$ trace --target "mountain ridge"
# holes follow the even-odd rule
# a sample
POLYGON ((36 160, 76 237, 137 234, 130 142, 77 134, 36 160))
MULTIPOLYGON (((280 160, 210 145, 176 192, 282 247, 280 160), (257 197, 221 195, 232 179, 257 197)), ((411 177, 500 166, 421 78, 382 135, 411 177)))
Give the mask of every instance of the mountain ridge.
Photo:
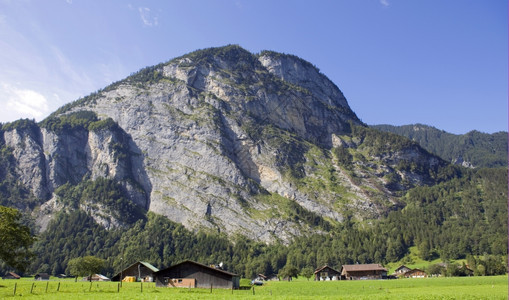
POLYGON ((489 134, 473 130, 464 134, 452 134, 428 125, 416 124, 397 126, 381 124, 379 125, 371 125, 370 127, 383 131, 395 133, 406 137, 418 142, 421 146, 429 151, 438 155, 451 163, 461 165, 465 167, 499 167, 506 166, 508 154, 507 150, 508 138, 507 132, 502 131, 489 134))

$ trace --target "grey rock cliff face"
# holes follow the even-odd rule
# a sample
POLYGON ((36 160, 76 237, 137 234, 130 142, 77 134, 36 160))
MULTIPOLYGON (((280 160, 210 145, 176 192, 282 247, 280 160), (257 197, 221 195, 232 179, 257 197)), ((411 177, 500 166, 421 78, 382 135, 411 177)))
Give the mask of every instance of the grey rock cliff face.
POLYGON ((20 179, 43 201, 48 201, 56 188, 67 182, 76 183, 86 178, 106 177, 120 182, 129 198, 140 207, 165 216, 192 229, 206 228, 231 235, 241 234, 260 241, 289 241, 293 236, 323 230, 296 216, 295 208, 331 222, 342 222, 345 211, 355 211, 358 217, 378 217, 383 207, 393 205, 392 192, 384 187, 384 179, 371 174, 365 166, 356 170, 366 176, 354 182, 350 174, 334 160, 329 149, 344 143, 337 137, 348 135, 352 125, 363 125, 351 110, 341 91, 312 65, 294 56, 265 52, 257 56, 235 46, 198 51, 142 71, 62 111, 60 115, 81 111, 93 111, 101 119, 112 118, 119 127, 93 131, 78 129, 59 134, 43 128, 36 137, 9 130, 3 134, 6 144, 14 149, 20 179), (119 157, 112 145, 121 145, 126 155, 119 157))

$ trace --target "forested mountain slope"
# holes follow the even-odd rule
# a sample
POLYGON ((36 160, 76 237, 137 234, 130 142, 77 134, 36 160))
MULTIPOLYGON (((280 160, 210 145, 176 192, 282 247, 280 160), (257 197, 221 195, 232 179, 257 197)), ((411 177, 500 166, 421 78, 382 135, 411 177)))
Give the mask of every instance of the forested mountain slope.
POLYGON ((424 148, 450 162, 468 167, 500 167, 507 166, 508 148, 508 132, 499 132, 491 134, 483 133, 475 130, 462 135, 451 134, 427 125, 416 124, 414 125, 395 126, 389 125, 373 125, 370 127, 380 130, 393 133, 404 136, 419 143, 424 148))

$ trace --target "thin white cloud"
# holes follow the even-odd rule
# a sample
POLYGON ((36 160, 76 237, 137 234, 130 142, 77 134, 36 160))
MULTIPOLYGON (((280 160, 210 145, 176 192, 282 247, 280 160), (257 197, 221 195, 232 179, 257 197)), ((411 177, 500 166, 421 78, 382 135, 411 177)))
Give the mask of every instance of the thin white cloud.
POLYGON ((53 45, 49 45, 51 51, 56 62, 55 66, 58 67, 59 72, 58 73, 65 78, 69 82, 74 84, 78 84, 83 87, 92 87, 93 85, 92 80, 89 76, 85 74, 81 74, 77 72, 75 67, 63 52, 57 47, 53 45))
POLYGON ((154 16, 149 7, 139 7, 138 9, 140 16, 141 19, 144 25, 145 26, 150 27, 157 26, 158 24, 158 16, 154 16))
POLYGON ((380 3, 384 6, 388 7, 390 4, 388 1, 389 0, 380 0, 380 3))
POLYGON ((28 89, 21 89, 5 83, 1 83, 0 86, 0 95, 2 95, 5 110, 3 113, 14 115, 18 118, 30 118, 39 119, 45 116, 49 113, 49 109, 48 102, 45 96, 36 91, 28 89))

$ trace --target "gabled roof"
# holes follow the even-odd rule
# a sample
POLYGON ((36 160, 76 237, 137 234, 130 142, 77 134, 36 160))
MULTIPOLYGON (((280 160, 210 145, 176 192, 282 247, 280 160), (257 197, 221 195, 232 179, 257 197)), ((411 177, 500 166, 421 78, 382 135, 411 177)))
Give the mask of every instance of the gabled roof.
POLYGON ((177 267, 183 264, 189 263, 192 264, 208 269, 234 277, 239 277, 239 275, 234 273, 229 272, 224 270, 213 268, 203 264, 194 261, 188 260, 186 260, 179 263, 169 267, 163 270, 156 272, 156 276, 158 272, 159 273, 163 272, 163 271, 177 267))
POLYGON ((93 273, 92 278, 98 278, 104 280, 109 280, 111 279, 105 276, 106 275, 98 274, 94 274, 93 273))
MULTIPOLYGON (((159 271, 159 269, 147 262, 138 261, 123 269, 123 271, 128 269, 138 264, 140 264, 146 267, 151 270, 151 271, 155 273, 155 272, 159 271)), ((113 275, 112 279, 118 277, 116 276, 120 277, 121 272, 119 272, 114 276, 113 275)))
POLYGON ((316 270, 315 270, 314 274, 318 274, 317 273, 322 271, 323 269, 328 268, 338 273, 340 273, 340 272, 327 265, 324 265, 324 266, 316 270))
POLYGON ((145 262, 140 262, 142 261, 138 262, 151 270, 151 271, 155 272, 159 271, 159 269, 149 263, 145 262))
POLYGON ((13 272, 8 272, 3 276, 6 277, 10 276, 16 279, 20 279, 21 277, 17 274, 13 272))
POLYGON ((384 267, 379 264, 355 264, 353 265, 344 265, 342 266, 342 270, 349 272, 356 271, 375 271, 373 270, 388 271, 384 267))
POLYGON ((395 269, 395 273, 396 272, 399 270, 405 269, 405 268, 409 270, 411 269, 405 266, 406 265, 403 265, 399 266, 399 267, 395 269))
POLYGON ((124 270, 128 269, 138 264, 144 265, 144 266, 148 268, 152 271, 155 272, 159 271, 160 270, 149 263, 140 261, 138 261, 123 269, 124 270))

